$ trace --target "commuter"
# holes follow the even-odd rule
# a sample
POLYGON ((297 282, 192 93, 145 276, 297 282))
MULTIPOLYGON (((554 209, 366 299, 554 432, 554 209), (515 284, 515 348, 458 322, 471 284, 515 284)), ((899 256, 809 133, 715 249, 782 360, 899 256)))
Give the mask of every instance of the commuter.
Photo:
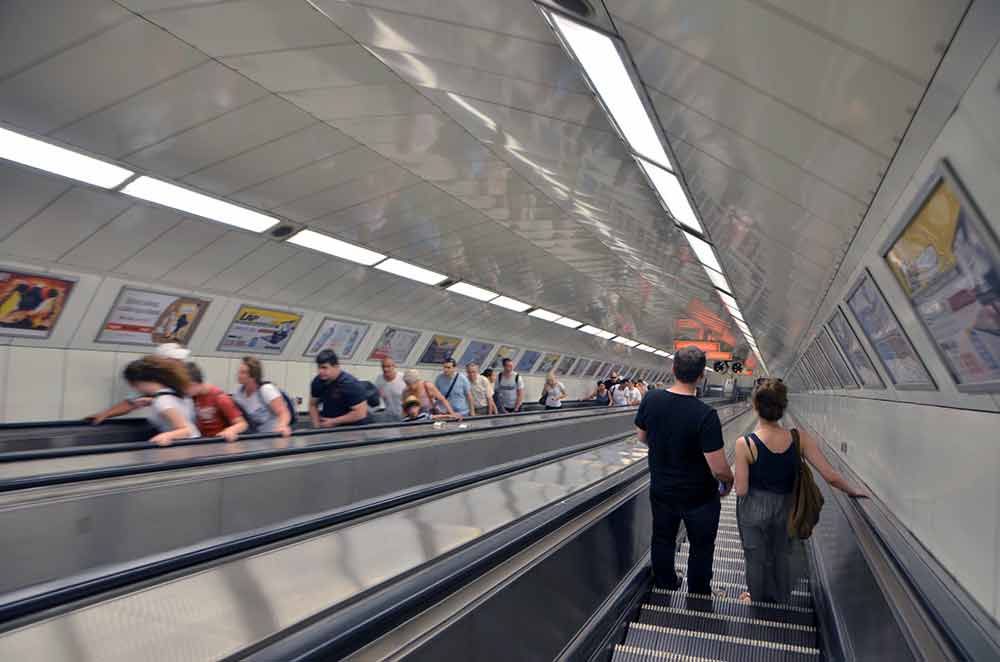
POLYGON ((413 395, 406 397, 403 403, 403 422, 421 422, 435 420, 458 420, 459 416, 452 414, 432 414, 424 410, 418 397, 413 395))
POLYGON ((632 404, 632 388, 629 380, 627 378, 622 380, 610 388, 612 406, 627 406, 632 404))
MULTIPOLYGON (((467 377, 458 371, 455 359, 447 358, 442 365, 442 372, 435 378, 435 385, 439 391, 443 393, 444 399, 450 403, 450 411, 464 417, 474 415, 475 404, 472 394, 471 385, 467 377)), ((435 413, 444 413, 440 411, 435 413)))
POLYGON ((466 367, 466 375, 471 386, 472 396, 475 407, 474 411, 476 415, 493 415, 498 414, 494 400, 493 386, 491 380, 484 375, 479 373, 479 366, 475 363, 469 363, 466 367))
POLYGON ((512 359, 504 358, 502 364, 502 371, 498 377, 495 390, 497 407, 500 413, 519 412, 523 404, 524 390, 523 382, 519 374, 513 371, 514 365, 512 359))
POLYGON ((384 415, 391 420, 400 420, 403 414, 402 399, 406 386, 402 376, 399 372, 393 359, 386 357, 381 360, 381 374, 376 378, 375 383, 384 406, 384 415))
POLYGON ((542 400, 546 409, 548 410, 561 408, 563 399, 567 398, 567 393, 564 384, 558 381, 554 372, 551 371, 547 373, 545 382, 542 393, 542 400))
POLYGON ((165 446, 176 440, 201 437, 196 422, 193 401, 187 395, 190 388, 190 380, 182 363, 156 356, 148 356, 129 363, 123 373, 124 378, 141 396, 126 400, 88 418, 95 426, 107 419, 126 414, 137 409, 148 407, 147 419, 159 432, 149 440, 158 445, 165 446))
POLYGON ((495 392, 495 378, 496 378, 494 370, 492 368, 488 368, 483 370, 481 374, 488 380, 491 386, 491 392, 495 392))
POLYGON ((434 383, 421 379, 418 372, 413 369, 408 369, 403 376, 407 387, 403 394, 405 403, 408 398, 416 397, 420 403, 423 411, 432 415, 436 410, 440 409, 459 418, 449 402, 437 388, 434 383))
POLYGON ((597 381, 595 389, 584 399, 589 400, 595 400, 598 406, 610 406, 610 395, 606 385, 603 381, 597 381))
POLYGON ((737 496, 737 520, 746 562, 746 577, 749 591, 741 594, 740 600, 776 603, 789 603, 792 585, 791 566, 793 543, 788 530, 789 512, 792 506, 795 481, 803 456, 830 485, 853 497, 865 497, 865 493, 852 486, 829 464, 816 441, 809 435, 795 429, 784 429, 779 422, 787 406, 787 389, 780 379, 766 379, 757 383, 752 396, 752 405, 758 416, 755 431, 736 440, 735 489, 737 496))
POLYGON ((247 356, 242 359, 238 369, 237 380, 240 386, 232 396, 234 401, 242 411, 253 432, 264 433, 277 433, 285 437, 290 436, 292 415, 281 391, 274 384, 263 380, 263 370, 261 362, 253 357, 247 356))
POLYGON ((342 425, 359 425, 371 423, 372 417, 369 411, 368 394, 364 385, 352 375, 340 368, 339 359, 334 351, 329 349, 319 352, 316 358, 317 376, 311 381, 309 412, 313 428, 329 428, 342 425))
POLYGON ((221 437, 230 442, 236 441, 239 435, 248 429, 249 425, 242 413, 230 396, 217 386, 205 383, 202 371, 196 363, 187 363, 186 367, 191 383, 188 393, 193 400, 196 416, 196 422, 201 435, 207 437, 221 437))
POLYGON ((651 550, 654 579, 657 587, 674 591, 681 586, 681 578, 675 571, 676 540, 680 523, 684 522, 689 544, 688 571, 688 592, 698 594, 711 594, 712 564, 721 507, 720 498, 731 490, 734 478, 725 456, 720 420, 716 411, 695 397, 697 382, 703 378, 706 360, 704 352, 694 347, 686 347, 675 353, 673 369, 677 382, 670 389, 652 391, 642 402, 634 419, 639 440, 648 445, 651 482, 650 495, 653 518, 651 550))
POLYGON ((612 371, 604 381, 606 387, 610 392, 621 381, 619 375, 616 371, 612 371))
POLYGON ((634 387, 638 393, 640 402, 643 396, 644 397, 647 391, 647 386, 643 380, 638 380, 634 383, 634 387))
POLYGON ((160 357, 183 363, 190 359, 191 351, 187 348, 177 343, 164 343, 157 346, 154 355, 160 357))

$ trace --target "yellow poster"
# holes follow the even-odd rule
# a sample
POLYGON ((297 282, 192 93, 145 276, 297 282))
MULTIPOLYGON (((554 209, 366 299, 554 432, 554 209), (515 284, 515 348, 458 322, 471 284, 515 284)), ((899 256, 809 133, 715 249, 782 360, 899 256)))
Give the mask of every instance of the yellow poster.
POLYGON ((280 354, 294 331, 301 320, 301 315, 291 312, 245 305, 241 307, 222 340, 219 347, 219 351, 247 351, 257 353, 280 354))
POLYGON ((954 268, 956 264, 956 258, 952 249, 961 211, 961 201, 946 181, 942 181, 928 198, 926 202, 892 246, 886 256, 887 262, 909 298, 918 295, 941 276, 954 268))

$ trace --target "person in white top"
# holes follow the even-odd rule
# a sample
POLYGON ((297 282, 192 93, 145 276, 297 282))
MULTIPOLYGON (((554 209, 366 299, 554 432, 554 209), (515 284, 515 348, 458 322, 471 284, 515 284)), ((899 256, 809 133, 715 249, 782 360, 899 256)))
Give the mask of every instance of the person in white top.
POLYGON ((497 409, 494 400, 494 389, 491 381, 479 372, 479 365, 475 363, 468 363, 466 367, 467 376, 470 383, 472 396, 474 403, 475 415, 493 415, 497 414, 497 409))
POLYGON ((545 384, 543 387, 544 402, 546 409, 556 409, 561 408, 563 399, 567 397, 565 386, 557 380, 555 373, 551 371, 547 373, 545 384))
POLYGON ((502 408, 504 413, 520 411, 523 402, 524 392, 523 381, 518 373, 514 372, 514 365, 512 359, 505 357, 502 361, 502 371, 497 377, 495 387, 498 409, 502 408))
POLYGON ((239 367, 237 378, 240 388, 231 396, 244 412, 254 432, 267 433, 277 433, 285 437, 291 436, 291 413, 280 390, 271 383, 263 381, 262 364, 257 358, 247 356, 243 358, 239 367))
POLYGON ((399 373, 393 358, 382 358, 381 363, 382 372, 375 380, 375 385, 379 391, 385 410, 385 415, 393 420, 402 420, 404 414, 402 403, 403 392, 406 388, 406 384, 401 373, 399 373))
POLYGON ((624 379, 614 386, 611 391, 612 401, 613 406, 620 406, 637 405, 641 399, 638 390, 632 387, 629 379, 624 379))
POLYGON ((148 356, 132 362, 124 369, 123 377, 141 396, 127 400, 88 418, 95 426, 107 419, 125 414, 140 408, 149 407, 147 417, 150 423, 159 432, 149 440, 158 445, 168 445, 178 439, 200 438, 193 401, 187 394, 191 386, 188 374, 181 362, 157 356, 148 356))

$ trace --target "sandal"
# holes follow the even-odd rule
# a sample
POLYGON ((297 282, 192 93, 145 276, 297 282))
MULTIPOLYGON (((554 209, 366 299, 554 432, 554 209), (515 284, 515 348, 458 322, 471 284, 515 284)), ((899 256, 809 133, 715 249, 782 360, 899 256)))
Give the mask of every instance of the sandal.
POLYGON ((739 596, 738 600, 743 603, 748 604, 752 602, 752 599, 750 593, 744 590, 739 596))

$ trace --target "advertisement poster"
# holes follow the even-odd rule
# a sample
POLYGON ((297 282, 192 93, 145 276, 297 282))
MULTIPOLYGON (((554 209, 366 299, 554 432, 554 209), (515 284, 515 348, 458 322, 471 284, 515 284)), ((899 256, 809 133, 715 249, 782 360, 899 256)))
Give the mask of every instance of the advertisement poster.
POLYGON ((513 360, 517 354, 518 350, 512 346, 501 345, 492 360, 489 367, 495 371, 502 370, 502 360, 505 358, 509 358, 513 360))
POLYGON ((565 356, 557 365, 556 370, 557 375, 568 375, 573 366, 574 362, 576 361, 576 357, 565 356))
POLYGON ((936 389, 933 381, 882 295, 869 274, 865 274, 847 301, 848 305, 896 387, 919 389, 936 389))
POLYGON ((591 363, 590 360, 584 358, 580 358, 571 371, 570 376, 577 377, 581 376, 591 363))
POLYGON ((210 301, 180 295, 139 289, 125 286, 120 292, 97 336, 96 342, 141 345, 155 345, 172 342, 186 345, 192 336, 210 301))
POLYGON ((541 352, 530 350, 526 350, 517 363, 515 370, 520 373, 526 373, 530 371, 541 355, 541 352))
POLYGON ((957 385, 965 390, 1000 390, 1000 252, 985 226, 968 203, 959 194, 957 184, 945 175, 938 182, 884 256, 897 281, 933 340, 957 385))
POLYGON ((291 336, 303 317, 296 313, 252 306, 242 305, 219 344, 218 351, 262 353, 276 355, 281 354, 291 336))
POLYGON ((63 309, 75 283, 74 281, 47 276, 17 272, 0 269, 0 335, 48 339, 63 309))
POLYGON ((855 372, 861 379, 864 387, 869 388, 884 389, 885 385, 875 368, 869 356, 862 346, 859 339, 850 325, 842 310, 838 308, 828 323, 828 327, 832 335, 848 359, 855 372))
POLYGON ((546 374, 550 371, 554 371, 561 357, 561 355, 557 353, 545 353, 541 361, 536 368, 534 372, 546 374))
POLYGON ((398 365, 403 365, 422 333, 417 331, 387 326, 367 359, 379 361, 384 358, 392 358, 398 365))
POLYGON ((584 373, 584 377, 591 377, 596 378, 605 364, 597 360, 592 360, 589 366, 584 373))
POLYGON ((352 358, 369 330, 370 325, 362 323, 340 320, 332 318, 325 318, 310 342, 304 356, 312 357, 324 350, 333 350, 341 361, 352 358))
POLYGON ((818 335, 818 339, 821 349, 824 353, 831 364, 835 374, 841 384, 847 388, 858 388, 858 384, 853 374, 848 367, 846 362, 843 357, 836 348, 831 338, 825 331, 821 329, 818 335))
POLYGON ((495 344, 472 340, 465 349, 460 360, 458 362, 459 366, 463 368, 470 363, 475 363, 483 370, 484 364, 495 344))
POLYGON ((421 364, 431 364, 440 365, 444 363, 447 359, 451 358, 461 341, 461 338, 442 335, 433 335, 430 342, 422 354, 418 362, 421 364))

